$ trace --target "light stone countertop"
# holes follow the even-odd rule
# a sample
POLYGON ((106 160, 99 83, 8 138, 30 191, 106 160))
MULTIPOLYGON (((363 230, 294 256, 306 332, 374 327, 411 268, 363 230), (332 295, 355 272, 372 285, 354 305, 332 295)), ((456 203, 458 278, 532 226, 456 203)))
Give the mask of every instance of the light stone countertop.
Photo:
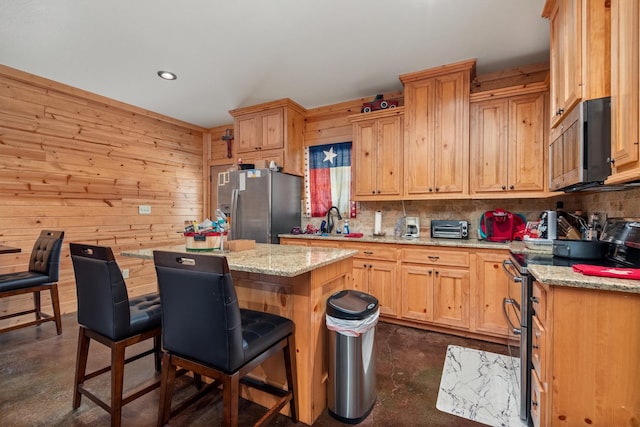
POLYGON ((318 240, 327 241, 331 240, 343 242, 358 243, 371 243, 398 244, 422 246, 456 247, 461 248, 494 249, 500 249, 509 250, 509 243, 490 242, 476 239, 457 239, 435 238, 428 237, 410 238, 387 236, 380 236, 366 235, 357 238, 345 237, 339 234, 327 236, 308 234, 302 234, 298 235, 290 234, 280 234, 279 237, 283 237, 295 239, 318 240))
POLYGON ((231 252, 218 250, 210 252, 187 251, 185 245, 168 246, 135 250, 122 251, 121 256, 153 260, 153 250, 159 250, 177 252, 189 255, 194 254, 205 254, 213 256, 226 256, 231 271, 238 271, 288 277, 294 277, 321 267, 349 258, 356 254, 357 250, 350 250, 269 244, 261 244, 257 243, 255 249, 231 252))
POLYGON ((640 280, 620 279, 596 276, 583 275, 583 274, 574 272, 571 267, 565 267, 533 264, 527 266, 528 270, 534 277, 539 282, 546 285, 574 287, 578 288, 626 292, 640 294, 640 280))

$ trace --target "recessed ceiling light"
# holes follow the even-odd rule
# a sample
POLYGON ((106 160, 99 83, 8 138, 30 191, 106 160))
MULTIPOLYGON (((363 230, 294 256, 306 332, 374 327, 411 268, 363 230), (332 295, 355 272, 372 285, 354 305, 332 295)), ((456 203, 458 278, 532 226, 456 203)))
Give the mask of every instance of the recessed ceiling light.
POLYGON ((159 77, 160 77, 167 80, 173 80, 177 79, 177 75, 174 73, 167 71, 158 71, 157 73, 159 77))

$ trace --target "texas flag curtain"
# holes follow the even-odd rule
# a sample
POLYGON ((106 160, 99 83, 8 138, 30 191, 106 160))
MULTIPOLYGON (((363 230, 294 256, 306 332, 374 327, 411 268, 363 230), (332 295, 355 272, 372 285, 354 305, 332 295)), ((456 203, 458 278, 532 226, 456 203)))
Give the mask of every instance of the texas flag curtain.
POLYGON ((351 142, 339 143, 308 147, 305 153, 306 172, 305 176, 306 208, 306 216, 311 217, 324 217, 332 206, 337 206, 343 216, 348 217, 350 204, 351 162, 351 142))

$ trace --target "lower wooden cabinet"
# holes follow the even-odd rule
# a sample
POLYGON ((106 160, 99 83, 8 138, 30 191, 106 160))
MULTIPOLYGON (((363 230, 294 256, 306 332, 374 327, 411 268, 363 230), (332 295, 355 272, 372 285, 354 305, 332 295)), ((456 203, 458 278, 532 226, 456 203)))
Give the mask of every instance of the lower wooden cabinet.
POLYGON ((605 290, 576 288, 563 286, 546 286, 534 281, 532 305, 535 313, 533 320, 532 397, 531 415, 535 426, 564 426, 583 425, 606 426, 633 426, 640 420, 640 326, 640 294, 605 290))
POLYGON ((468 269, 458 269, 449 267, 402 263, 401 269, 401 280, 400 284, 401 306, 400 318, 422 322, 431 322, 448 326, 469 328, 470 298, 470 282, 468 269))
POLYGON ((520 303, 521 290, 519 284, 508 279, 502 268, 502 263, 508 256, 507 250, 497 251, 475 250, 472 268, 473 274, 474 306, 473 330, 479 332, 507 338, 516 338, 511 332, 503 314, 503 298, 508 297, 513 299, 520 303))
POLYGON ((333 239, 304 239, 283 237, 280 244, 300 244, 358 250, 353 259, 353 289, 372 294, 379 300, 381 319, 425 329, 429 329, 504 342, 510 338, 508 327, 502 312, 502 300, 509 296, 519 301, 520 289, 508 280, 502 269, 502 261, 508 257, 508 250, 496 250, 387 243, 362 243, 333 239))
POLYGON ((373 260, 359 257, 354 259, 353 268, 353 273, 354 289, 373 295, 378 299, 380 310, 380 314, 384 316, 397 317, 396 288, 396 281, 397 273, 396 262, 373 260))

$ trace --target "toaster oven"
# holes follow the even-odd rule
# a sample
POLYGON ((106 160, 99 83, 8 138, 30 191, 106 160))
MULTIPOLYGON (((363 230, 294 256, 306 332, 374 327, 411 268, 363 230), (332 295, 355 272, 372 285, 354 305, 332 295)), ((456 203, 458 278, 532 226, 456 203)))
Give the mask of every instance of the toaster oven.
POLYGON ((463 239, 468 239, 469 227, 469 222, 465 220, 431 220, 431 238, 438 238, 463 239))

